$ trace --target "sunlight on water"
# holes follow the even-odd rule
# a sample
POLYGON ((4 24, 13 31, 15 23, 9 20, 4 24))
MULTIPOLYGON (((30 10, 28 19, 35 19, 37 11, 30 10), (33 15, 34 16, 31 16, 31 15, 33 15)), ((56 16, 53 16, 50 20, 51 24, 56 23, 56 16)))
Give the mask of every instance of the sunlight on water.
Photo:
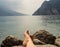
MULTIPOLYGON (((28 28, 33 24, 37 24, 38 20, 38 17, 29 16, 20 17, 22 18, 22 22, 23 26, 25 24, 27 27, 28 28)), ((41 20, 41 17, 40 18, 41 20)), ((41 21, 40 20, 40 22, 41 22, 41 21)))

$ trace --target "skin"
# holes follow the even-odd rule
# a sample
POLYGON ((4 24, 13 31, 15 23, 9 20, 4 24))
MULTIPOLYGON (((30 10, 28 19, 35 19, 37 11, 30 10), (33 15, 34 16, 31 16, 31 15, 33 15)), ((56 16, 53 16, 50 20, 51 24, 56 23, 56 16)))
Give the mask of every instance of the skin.
POLYGON ((27 30, 27 32, 26 30, 24 34, 25 38, 23 43, 23 47, 36 47, 32 41, 32 38, 30 37, 29 30, 27 30))

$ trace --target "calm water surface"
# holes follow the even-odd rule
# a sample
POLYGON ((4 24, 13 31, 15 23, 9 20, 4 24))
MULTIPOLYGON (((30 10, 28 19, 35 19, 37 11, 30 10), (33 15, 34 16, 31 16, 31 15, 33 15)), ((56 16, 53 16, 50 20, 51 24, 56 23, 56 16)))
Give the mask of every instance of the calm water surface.
POLYGON ((33 34, 38 30, 43 29, 48 31, 53 34, 53 35, 58 36, 60 35, 60 16, 0 16, 0 44, 2 40, 5 40, 3 39, 9 35, 13 35, 20 38, 21 39, 23 39, 24 35, 23 37, 23 34, 26 29, 29 29, 31 34, 33 34))

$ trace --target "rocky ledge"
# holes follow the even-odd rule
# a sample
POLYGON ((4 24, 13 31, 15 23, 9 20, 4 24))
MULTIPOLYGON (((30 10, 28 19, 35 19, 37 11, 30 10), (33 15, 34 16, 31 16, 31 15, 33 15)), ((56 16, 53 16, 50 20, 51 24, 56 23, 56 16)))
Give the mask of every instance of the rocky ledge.
MULTIPOLYGON (((34 44, 37 45, 39 46, 37 47, 60 47, 60 37, 57 37, 47 31, 43 30, 38 30, 40 31, 35 31, 37 32, 32 35, 31 36, 34 44)), ((2 41, 1 46, 2 47, 21 47, 23 43, 23 40, 17 38, 11 35, 9 36, 8 36, 2 41)))
POLYGON ((40 30, 35 33, 33 35, 34 38, 39 40, 45 43, 46 44, 54 44, 56 37, 52 34, 47 31, 43 30, 40 30))
POLYGON ((23 41, 11 35, 7 37, 6 36, 5 40, 2 41, 1 46, 2 47, 8 47, 15 46, 19 46, 20 45, 21 46, 23 42, 23 41))

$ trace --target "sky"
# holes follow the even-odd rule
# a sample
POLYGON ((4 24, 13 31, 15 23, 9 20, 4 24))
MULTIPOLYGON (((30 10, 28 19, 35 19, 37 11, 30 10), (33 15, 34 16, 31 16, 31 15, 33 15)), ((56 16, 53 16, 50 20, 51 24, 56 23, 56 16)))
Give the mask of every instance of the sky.
POLYGON ((41 5, 44 1, 45 0, 0 0, 0 7, 1 7, 13 10, 24 14, 33 14, 41 5))

